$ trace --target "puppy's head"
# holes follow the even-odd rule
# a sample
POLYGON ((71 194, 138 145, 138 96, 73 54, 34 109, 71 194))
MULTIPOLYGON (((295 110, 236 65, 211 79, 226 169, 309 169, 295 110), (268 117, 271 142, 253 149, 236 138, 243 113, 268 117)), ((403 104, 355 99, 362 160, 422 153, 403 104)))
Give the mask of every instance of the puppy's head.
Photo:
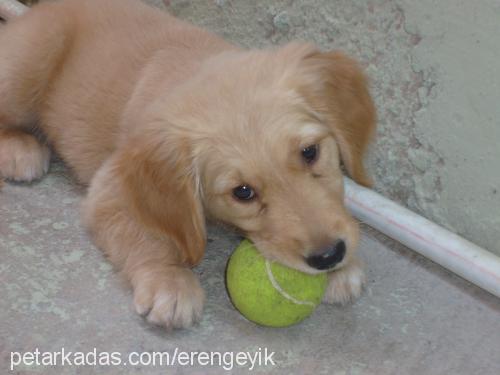
POLYGON ((352 178, 363 185, 369 185, 370 181, 363 166, 363 157, 375 125, 375 112, 362 71, 353 60, 340 53, 322 53, 308 45, 291 45, 274 52, 257 52, 231 56, 215 61, 222 73, 211 77, 211 84, 206 82, 212 100, 203 103, 204 125, 210 130, 197 143, 197 163, 201 176, 206 211, 216 219, 236 227, 252 240, 265 256, 306 272, 316 272, 340 267, 348 261, 358 243, 358 227, 343 205, 343 184, 341 163, 352 178))
POLYGON ((375 125, 375 112, 362 71, 353 60, 340 53, 322 53, 309 45, 293 44, 276 51, 238 52, 223 53, 204 65, 201 71, 173 95, 166 106, 157 106, 157 118, 162 119, 168 138, 177 140, 170 144, 169 158, 175 157, 177 167, 183 165, 182 188, 174 188, 166 166, 173 165, 171 161, 157 162, 157 179, 163 180, 165 190, 174 191, 180 197, 163 206, 158 199, 151 208, 167 212, 174 207, 175 214, 166 214, 177 226, 175 231, 185 231, 181 238, 189 239, 194 228, 204 228, 199 223, 202 209, 206 215, 236 228, 255 243, 264 256, 305 272, 313 273, 340 267, 350 259, 358 243, 358 226, 343 205, 343 184, 341 164, 354 180, 364 185, 371 184, 363 166, 363 157, 375 125), (180 159, 173 146, 185 148, 180 159), (189 218, 175 220, 175 215, 185 215, 189 218), (188 212, 194 208, 195 216, 188 212))

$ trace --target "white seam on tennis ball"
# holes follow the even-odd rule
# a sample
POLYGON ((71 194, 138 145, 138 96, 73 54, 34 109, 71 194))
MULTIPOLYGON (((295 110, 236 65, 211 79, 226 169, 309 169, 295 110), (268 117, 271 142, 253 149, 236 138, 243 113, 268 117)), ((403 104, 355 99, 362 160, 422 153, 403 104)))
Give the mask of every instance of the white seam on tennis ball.
POLYGON ((269 279, 274 288, 285 298, 296 304, 313 306, 314 308, 315 304, 313 302, 309 301, 302 301, 297 299, 290 295, 284 290, 281 287, 275 278, 272 272, 270 262, 267 260, 265 261, 266 271, 269 279))

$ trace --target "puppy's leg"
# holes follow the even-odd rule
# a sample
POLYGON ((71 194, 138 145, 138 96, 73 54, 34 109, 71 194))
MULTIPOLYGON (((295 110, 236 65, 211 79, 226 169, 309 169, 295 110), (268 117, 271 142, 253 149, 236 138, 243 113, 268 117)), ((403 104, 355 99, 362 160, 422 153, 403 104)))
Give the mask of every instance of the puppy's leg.
POLYGON ((43 105, 47 87, 66 49, 69 36, 69 31, 64 18, 59 17, 46 6, 43 7, 9 23, 0 32, 0 177, 20 181, 29 181, 41 177, 48 170, 50 155, 48 147, 40 142, 31 132, 36 129, 37 116, 40 105, 43 105))
POLYGON ((323 298, 323 301, 327 303, 339 303, 344 304, 358 297, 361 293, 365 280, 365 276, 362 264, 359 258, 355 257, 350 259, 348 264, 347 264, 340 269, 329 273, 328 276, 328 284, 327 289, 323 298))
MULTIPOLYGON (((200 319, 204 301, 204 293, 196 276, 191 270, 173 238, 168 235, 153 231, 126 207, 127 198, 121 182, 114 176, 112 163, 109 159, 95 175, 83 207, 84 220, 93 235, 96 244, 103 250, 110 260, 123 274, 133 287, 135 308, 138 313, 145 316, 149 322, 171 328, 188 327, 200 319)), ((168 206, 161 209, 167 210, 168 206)))

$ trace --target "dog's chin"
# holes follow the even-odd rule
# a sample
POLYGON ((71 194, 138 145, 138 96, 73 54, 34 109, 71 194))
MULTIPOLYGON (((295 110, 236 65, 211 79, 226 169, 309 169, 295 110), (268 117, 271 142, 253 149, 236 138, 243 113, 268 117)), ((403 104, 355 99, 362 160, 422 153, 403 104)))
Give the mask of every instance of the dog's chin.
POLYGON ((303 265, 299 263, 297 264, 286 264, 277 259, 277 262, 279 262, 289 267, 308 274, 315 275, 323 273, 335 272, 340 270, 345 266, 346 262, 344 261, 330 268, 322 270, 318 270, 307 265, 308 264, 304 261, 303 265))
POLYGON ((314 275, 338 270, 342 268, 346 262, 346 259, 329 269, 320 270, 313 268, 307 264, 305 255, 294 253, 288 253, 267 247, 266 241, 262 242, 257 239, 253 239, 251 235, 245 234, 245 231, 231 224, 221 222, 217 222, 228 230, 231 230, 241 236, 241 240, 247 238, 254 244, 256 248, 263 257, 270 261, 279 263, 287 267, 309 274, 314 275))
POLYGON ((279 263, 287 267, 309 274, 313 275, 327 272, 330 270, 318 270, 309 266, 306 262, 304 257, 298 256, 284 255, 281 253, 275 253, 271 251, 267 251, 266 247, 260 247, 256 245, 257 249, 264 257, 270 261, 274 262, 279 263))
POLYGON ((347 257, 339 263, 332 267, 327 269, 320 270, 313 268, 307 264, 305 256, 297 255, 293 254, 285 254, 278 252, 269 251, 265 246, 261 245, 260 248, 257 244, 256 246, 259 252, 267 259, 271 261, 279 263, 285 266, 308 274, 315 275, 323 273, 334 272, 340 270, 349 262, 349 258, 347 257))

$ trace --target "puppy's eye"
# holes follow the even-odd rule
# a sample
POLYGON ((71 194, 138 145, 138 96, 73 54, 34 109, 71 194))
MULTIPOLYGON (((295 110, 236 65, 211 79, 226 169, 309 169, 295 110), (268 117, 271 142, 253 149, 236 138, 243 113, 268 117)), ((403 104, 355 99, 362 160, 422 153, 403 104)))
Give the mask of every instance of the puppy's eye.
POLYGON ((312 145, 303 149, 301 152, 303 158, 307 164, 311 164, 317 160, 319 152, 319 145, 312 145))
POLYGON ((255 196, 255 191, 250 186, 246 185, 242 185, 233 189, 233 196, 237 199, 243 201, 248 201, 252 200, 255 196))

